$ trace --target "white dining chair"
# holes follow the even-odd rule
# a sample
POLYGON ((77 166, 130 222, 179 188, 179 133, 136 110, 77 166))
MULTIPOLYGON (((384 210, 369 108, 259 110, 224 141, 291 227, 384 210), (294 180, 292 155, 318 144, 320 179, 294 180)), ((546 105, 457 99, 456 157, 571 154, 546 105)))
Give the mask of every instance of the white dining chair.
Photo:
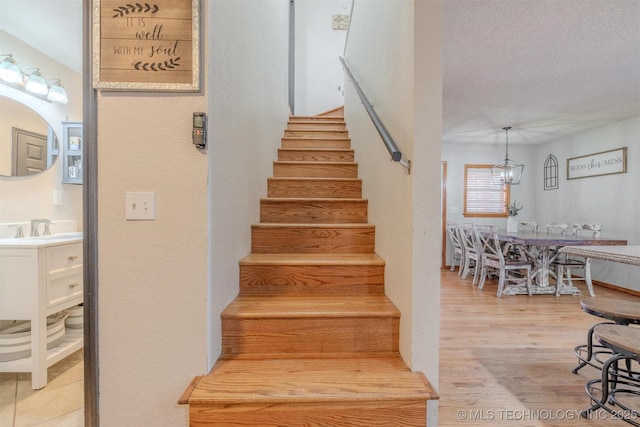
POLYGON ((538 223, 535 221, 519 221, 518 226, 519 231, 532 232, 537 233, 538 229, 538 223))
POLYGON ((514 259, 506 258, 504 253, 505 249, 500 245, 500 243, 495 226, 483 226, 475 225, 474 230, 482 260, 480 276, 479 289, 483 289, 486 279, 489 275, 497 273, 499 277, 497 294, 497 297, 501 297, 505 292, 505 286, 509 283, 515 283, 516 286, 506 289, 507 292, 519 293, 516 288, 520 286, 524 283, 527 294, 532 295, 532 279, 531 275, 532 269, 532 265, 527 259, 514 259))
POLYGON ((458 226, 459 235, 463 246, 464 258, 464 264, 462 268, 462 273, 461 277, 465 280, 471 269, 474 269, 474 275, 472 285, 477 285, 481 267, 481 258, 478 253, 476 238, 472 223, 459 223, 458 226))
POLYGON ((458 276, 462 276, 463 264, 464 250, 456 223, 452 222, 447 222, 446 231, 453 248, 453 252, 450 271, 454 271, 457 263, 459 266, 458 276))
MULTIPOLYGON (((560 295, 563 286, 565 277, 570 287, 573 287, 573 280, 583 280, 587 287, 590 296, 595 296, 593 289, 591 274, 591 259, 587 257, 583 258, 579 257, 570 257, 566 255, 556 256, 552 263, 556 268, 556 278, 557 282, 556 291, 556 295, 560 295), (575 271, 582 271, 582 276, 573 275, 575 271)), ((573 230, 572 234, 578 236, 591 234, 591 237, 598 238, 602 229, 601 225, 597 224, 579 223, 575 223, 572 228, 573 230)))

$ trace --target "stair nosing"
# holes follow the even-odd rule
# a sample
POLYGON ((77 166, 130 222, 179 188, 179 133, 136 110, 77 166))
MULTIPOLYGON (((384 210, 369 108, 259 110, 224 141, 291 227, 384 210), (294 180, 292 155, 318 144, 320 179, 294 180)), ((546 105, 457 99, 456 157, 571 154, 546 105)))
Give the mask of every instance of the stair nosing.
POLYGON ((375 228, 375 224, 365 223, 283 223, 261 222, 263 223, 252 224, 251 227, 274 228, 284 228, 291 227, 298 228, 302 227, 307 228, 375 228))
POLYGON ((282 148, 278 148, 278 150, 283 151, 308 151, 331 152, 354 152, 354 148, 328 148, 320 147, 316 148, 312 147, 305 147, 297 148, 286 147, 282 148))
POLYGON ((395 319, 400 319, 400 311, 385 294, 373 296, 359 296, 317 295, 311 296, 305 295, 272 296, 268 298, 253 295, 247 296, 239 295, 221 313, 221 320, 276 319, 322 319, 364 318, 395 319), (301 304, 301 302, 311 303, 309 305, 301 304), (371 305, 376 305, 372 309, 371 305))
POLYGON ((287 176, 283 177, 270 177, 266 180, 276 180, 291 181, 295 180, 314 181, 323 181, 338 182, 342 182, 355 181, 360 182, 363 180, 360 178, 352 178, 330 177, 292 177, 287 176))
POLYGON ((309 165, 313 164, 322 165, 331 165, 350 166, 357 165, 357 162, 348 162, 326 161, 284 161, 276 160, 272 163, 280 165, 292 165, 296 164, 301 165, 309 165))
POLYGON ((253 253, 246 256, 239 261, 240 265, 244 266, 275 265, 306 265, 339 266, 358 265, 381 266, 385 265, 385 260, 376 254, 363 253, 345 254, 299 254, 277 253, 271 254, 259 253, 253 254, 253 253))
POLYGON ((298 202, 303 203, 326 202, 333 202, 340 203, 344 202, 349 203, 365 203, 369 201, 364 198, 330 198, 324 197, 320 198, 316 197, 267 197, 265 198, 261 198, 259 202, 298 202))

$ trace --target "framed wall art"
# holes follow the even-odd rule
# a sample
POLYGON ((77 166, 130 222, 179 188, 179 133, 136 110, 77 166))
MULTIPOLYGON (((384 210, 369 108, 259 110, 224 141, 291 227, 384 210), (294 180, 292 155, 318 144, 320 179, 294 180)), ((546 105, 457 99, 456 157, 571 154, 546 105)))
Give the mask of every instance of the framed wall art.
POLYGON ((200 90, 201 77, 200 64, 200 0, 155 0, 147 2, 136 2, 121 0, 93 0, 93 87, 100 90, 135 90, 192 92, 200 90))
POLYGON ((622 173, 626 173, 627 168, 626 155, 627 147, 611 150, 567 159, 567 180, 574 179, 622 173))

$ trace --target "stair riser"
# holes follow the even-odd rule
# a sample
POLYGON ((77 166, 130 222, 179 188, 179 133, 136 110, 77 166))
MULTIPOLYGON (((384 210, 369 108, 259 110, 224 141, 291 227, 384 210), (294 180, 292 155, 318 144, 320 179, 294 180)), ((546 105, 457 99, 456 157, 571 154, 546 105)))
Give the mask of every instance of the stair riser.
POLYGON ((358 168, 357 164, 351 163, 347 163, 343 164, 337 163, 326 164, 322 163, 315 164, 311 163, 284 163, 274 162, 273 169, 273 177, 313 177, 336 178, 357 178, 358 174, 358 168))
POLYGON ((335 427, 367 427, 383 425, 387 426, 424 427, 426 423, 427 409, 425 401, 393 401, 379 401, 300 403, 231 404, 203 405, 191 404, 189 413, 190 427, 217 427, 242 426, 251 427, 312 426, 335 427))
POLYGON ((360 180, 339 181, 323 180, 300 180, 288 179, 284 180, 274 179, 268 179, 268 197, 278 198, 279 197, 304 198, 360 198, 362 194, 362 184, 360 180))
POLYGON ((346 123, 322 122, 288 122, 287 130, 300 130, 304 131, 309 130, 338 131, 346 131, 346 123))
POLYGON ((315 200, 311 199, 305 200, 280 200, 262 199, 260 205, 260 221, 264 223, 303 223, 326 224, 351 223, 367 223, 368 213, 368 204, 366 200, 315 200))
POLYGON ((380 295, 384 294, 384 265, 352 265, 346 266, 322 265, 240 265, 240 295, 380 295))
POLYGON ((335 151, 304 149, 299 150, 295 149, 280 149, 278 152, 278 161, 304 161, 339 162, 354 162, 354 155, 353 151, 335 151))
POLYGON ((340 228, 312 227, 261 227, 255 224, 252 228, 252 253, 373 253, 375 244, 375 232, 374 227, 344 227, 340 228))
POLYGON ((284 130, 284 137, 309 138, 348 138, 348 131, 344 130, 284 130))
POLYGON ((350 149, 350 139, 348 138, 339 139, 335 138, 281 138, 281 148, 303 148, 336 149, 350 149))
POLYGON ((398 335, 399 319, 395 317, 358 317, 317 318, 311 317, 294 318, 222 319, 222 354, 226 357, 238 354, 246 355, 274 354, 272 353, 301 354, 371 353, 398 352, 398 335))

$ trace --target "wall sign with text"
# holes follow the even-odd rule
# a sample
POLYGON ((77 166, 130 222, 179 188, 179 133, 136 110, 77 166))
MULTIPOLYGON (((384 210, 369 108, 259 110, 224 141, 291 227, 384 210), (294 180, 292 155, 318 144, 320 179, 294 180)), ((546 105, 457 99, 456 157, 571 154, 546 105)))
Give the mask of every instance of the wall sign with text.
POLYGON ((601 152, 573 158, 567 159, 567 179, 573 179, 597 176, 622 173, 626 173, 627 166, 626 161, 626 155, 627 147, 601 152))
POLYGON ((200 49, 199 0, 151 0, 147 2, 134 2, 127 0, 94 0, 93 21, 94 34, 93 59, 93 85, 95 89, 114 90, 200 91, 200 49))

